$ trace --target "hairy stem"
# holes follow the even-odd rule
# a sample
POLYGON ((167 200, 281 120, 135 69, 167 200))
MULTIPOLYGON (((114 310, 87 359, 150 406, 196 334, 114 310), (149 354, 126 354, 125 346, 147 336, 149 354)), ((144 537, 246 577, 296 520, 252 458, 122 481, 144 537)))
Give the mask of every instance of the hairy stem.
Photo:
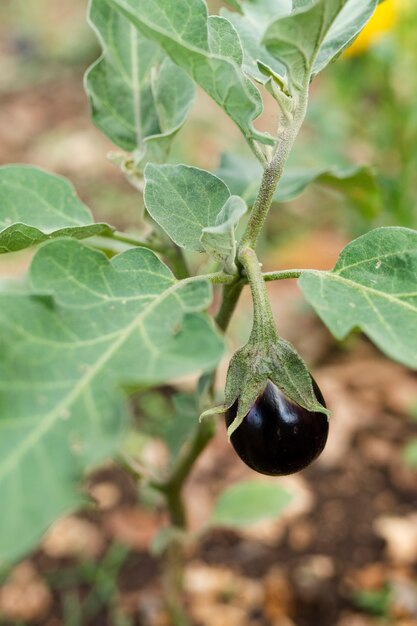
POLYGON ((104 235, 107 238, 136 247, 144 247, 161 254, 166 254, 166 248, 161 245, 158 245, 143 239, 134 235, 130 235, 116 231, 112 231, 111 233, 104 235))
POLYGON ((291 121, 285 124, 280 133, 279 141, 275 152, 270 162, 265 167, 263 176, 259 192, 251 213, 247 226, 241 242, 241 248, 255 248, 259 236, 262 230, 273 199, 274 194, 279 181, 283 173, 286 162, 305 117, 307 106, 308 96, 306 91, 300 95, 297 108, 291 121))
MULTIPOLYGON (((187 525, 186 512, 182 493, 184 485, 196 461, 214 435, 215 429, 215 422, 206 420, 199 424, 192 439, 179 457, 172 470, 168 479, 156 487, 164 494, 172 525, 178 529, 186 531, 187 525)), ((183 595, 185 556, 184 547, 180 538, 174 537, 170 542, 165 553, 165 571, 164 582, 166 603, 174 626, 188 626, 189 622, 183 605, 183 595)))
POLYGON ((283 270, 271 272, 263 273, 263 279, 265 282, 269 282, 277 280, 292 279, 298 279, 304 272, 309 270, 297 269, 290 269, 288 270, 283 270))
POLYGON ((188 278, 190 275, 190 273, 183 250, 179 246, 175 244, 170 251, 169 257, 173 265, 174 273, 177 278, 180 279, 188 278))
POLYGON ((248 247, 241 250, 240 255, 240 261, 245 269, 251 290, 253 305, 254 317, 252 331, 250 339, 253 343, 267 345, 275 340, 277 335, 271 307, 264 279, 256 253, 253 249, 248 247))

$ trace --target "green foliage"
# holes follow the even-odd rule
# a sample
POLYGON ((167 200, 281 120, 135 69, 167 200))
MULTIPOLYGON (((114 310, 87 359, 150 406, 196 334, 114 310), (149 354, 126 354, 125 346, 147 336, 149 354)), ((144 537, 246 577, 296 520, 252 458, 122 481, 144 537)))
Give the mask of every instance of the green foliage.
POLYGON ((284 64, 272 56, 261 42, 264 29, 273 17, 287 14, 291 9, 291 0, 281 3, 268 0, 257 3, 242 2, 243 15, 222 8, 221 15, 229 20, 239 34, 243 50, 243 67, 246 74, 258 82, 266 85, 272 80, 271 76, 279 83, 283 84, 285 80, 286 69, 284 64))
POLYGON ((304 89, 306 84, 323 69, 354 40, 370 18, 377 5, 377 0, 315 0, 311 2, 302 1, 295 3, 295 11, 289 16, 278 18, 269 25, 263 38, 264 43, 274 57, 284 62, 288 69, 291 86, 295 93, 304 89))
POLYGON ((271 482, 253 481, 246 481, 234 485, 225 490, 217 500, 209 525, 221 526, 244 527, 264 520, 277 518, 292 500, 291 494, 285 489, 279 485, 271 482))
MULTIPOLYGON (((132 153, 115 157, 139 192, 143 189, 150 225, 144 238, 128 240, 105 224, 96 224, 67 181, 29 166, 0 167, 0 252, 10 252, 39 244, 22 291, 2 284, 0 299, 0 499, 5 504, 1 519, 0 564, 16 559, 32 547, 53 519, 85 503, 80 486, 89 469, 118 453, 132 424, 125 396, 134 389, 148 392, 142 399, 141 437, 162 437, 173 457, 167 480, 149 486, 168 502, 176 529, 160 543, 167 546, 185 525, 180 491, 194 463, 213 435, 213 422, 196 423, 197 412, 214 404, 213 375, 225 345, 207 311, 212 302, 212 283, 224 283, 218 326, 225 331, 245 282, 250 284, 254 309, 254 323, 249 343, 232 358, 223 409, 240 399, 235 429, 269 379, 293 400, 310 411, 328 412, 316 401, 308 368, 294 348, 277 334, 255 246, 271 203, 292 200, 315 182, 348 195, 362 213, 373 216, 380 204, 378 187, 369 167, 283 169, 305 115, 309 82, 354 39, 373 12, 378 0, 299 0, 277 3, 272 0, 230 0, 234 12, 223 10, 222 15, 209 15, 204 0, 91 0, 89 18, 103 48, 102 57, 90 68, 85 81, 95 123, 117 146, 132 153), (218 176, 192 166, 164 164, 173 138, 185 122, 197 84, 231 117, 261 164, 224 155, 218 176), (156 400, 150 389, 198 371, 205 373, 195 394, 175 394, 166 402, 156 400), (252 81, 269 90, 277 100, 279 127, 274 137, 253 127, 262 110, 261 93, 252 81), (189 276, 187 252, 207 253, 213 273, 189 276), (122 240, 130 249, 109 259, 98 247, 110 251, 95 235, 122 240), (252 206, 241 241, 235 241, 248 206, 252 206), (89 247, 75 240, 90 238, 89 247), (171 263, 180 281, 164 261, 171 263)), ((299 270, 301 290, 336 337, 343 338, 355 326, 366 332, 385 353, 411 367, 417 368, 416 319, 417 232, 402 227, 373 230, 346 247, 333 271, 299 270)), ((273 483, 246 483, 232 487, 220 497, 210 524, 237 525, 280 515, 290 496, 273 483)))
POLYGON ((71 237, 82 239, 98 235, 109 234, 112 229, 108 225, 94 223, 90 211, 78 198, 72 185, 65 179, 31 166, 21 165, 9 165, 0 168, 0 253, 17 251, 56 237, 71 237))
POLYGON ((143 167, 144 161, 163 162, 166 157, 173 137, 184 122, 194 99, 194 85, 192 80, 168 58, 159 45, 146 38, 121 14, 115 10, 107 0, 93 0, 90 5, 89 20, 102 44, 103 56, 91 67, 86 76, 86 88, 91 104, 93 121, 116 144, 127 151, 136 151, 136 160, 143 167))
MULTIPOLYGON (((372 226, 388 226, 397 225, 413 228, 417 228, 417 188, 415 184, 415 173, 417 166, 417 120, 415 112, 415 95, 417 91, 417 67, 415 63, 415 36, 417 25, 417 6, 411 2, 403 11, 400 6, 396 22, 385 36, 361 53, 333 65, 322 79, 311 104, 308 119, 309 132, 302 136, 296 150, 300 157, 308 153, 320 162, 344 163, 347 154, 358 154, 366 147, 367 159, 375 165, 382 194, 381 212, 377 220, 372 220, 372 226)), ((369 221, 360 221, 348 214, 342 217, 356 236, 369 227, 369 221)))
POLYGON ((138 400, 138 408, 140 412, 139 425, 141 432, 162 439, 167 446, 173 459, 175 459, 185 443, 189 441, 198 425, 197 417, 199 413, 199 409, 196 396, 184 393, 177 393, 170 400, 158 391, 141 394, 138 400))
POLYGON ((189 74, 224 110, 239 127, 246 138, 251 140, 256 139, 264 143, 272 143, 268 136, 255 130, 252 123, 262 112, 262 102, 259 92, 244 74, 242 65, 243 55, 239 37, 229 21, 219 16, 208 16, 206 4, 200 0, 148 0, 139 3, 134 0, 109 0, 113 6, 120 10, 145 36, 158 42, 175 63, 189 74))
POLYGON ((403 452, 403 457, 406 464, 413 468, 417 468, 417 439, 414 439, 406 446, 403 452))
POLYGON ((236 196, 231 196, 227 186, 216 176, 206 171, 183 165, 149 165, 145 169, 145 185, 144 196, 146 208, 152 217, 178 245, 187 249, 201 252, 206 251, 216 259, 233 267, 235 244, 234 228, 247 209, 243 200, 236 196))
POLYGON ((353 599, 356 605, 363 610, 375 616, 386 617, 389 615, 389 611, 392 599, 392 589, 387 585, 380 589, 374 590, 361 590, 356 592, 353 599))
POLYGON ((300 279, 300 286, 305 296, 337 339, 343 339, 355 327, 361 328, 376 344, 386 354, 412 368, 417 368, 417 336, 416 332, 417 298, 416 284, 417 266, 417 232, 409 229, 392 227, 376 229, 355 240, 344 249, 334 269, 330 272, 307 271, 300 279))
POLYGON ((167 267, 148 249, 132 249, 108 261, 102 253, 91 250, 74 241, 64 240, 46 244, 35 256, 30 273, 32 295, 20 296, 1 294, 0 329, 2 359, 0 366, 2 409, 0 424, 0 495, 8 504, 3 516, 0 537, 0 561, 15 558, 26 550, 54 518, 83 502, 78 486, 85 470, 115 452, 128 420, 128 414, 121 390, 122 386, 152 385, 194 370, 212 368, 222 355, 223 345, 207 318, 199 313, 211 300, 210 286, 205 280, 177 281, 167 267))
MULTIPOLYGON (((371 168, 364 166, 334 167, 328 168, 306 168, 292 166, 285 169, 278 187, 273 196, 273 203, 280 203, 287 202, 297 198, 307 190, 311 184, 316 184, 328 189, 342 193, 350 199, 352 205, 356 207, 361 214, 372 217, 378 213, 381 203, 381 193, 374 174, 371 168)), ((221 162, 217 174, 228 186, 232 193, 241 196, 251 207, 255 201, 259 186, 259 181, 262 171, 260 164, 254 160, 236 155, 223 153, 221 158, 221 162)))

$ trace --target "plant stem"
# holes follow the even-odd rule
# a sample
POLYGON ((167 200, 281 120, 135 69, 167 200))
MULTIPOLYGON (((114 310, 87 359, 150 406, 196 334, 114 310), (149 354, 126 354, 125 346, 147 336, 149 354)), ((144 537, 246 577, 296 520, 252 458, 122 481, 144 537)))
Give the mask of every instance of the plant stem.
POLYGON ((250 341, 257 344, 262 344, 268 347, 268 344, 275 341, 277 335, 271 306, 261 268, 255 251, 248 247, 241 250, 240 257, 240 261, 246 271, 251 290, 253 305, 254 317, 250 341))
POLYGON ((127 235, 118 231, 114 231, 109 234, 104 236, 108 238, 133 246, 138 247, 144 247, 161 254, 166 254, 166 249, 163 247, 148 241, 142 239, 133 235, 127 235))
MULTIPOLYGON (((251 288, 254 302, 254 314, 259 323, 254 325, 254 332, 263 332, 262 340, 267 341, 275 330, 269 301, 263 275, 254 248, 267 216, 277 184, 282 174, 286 160, 304 118, 306 109, 307 95, 302 98, 290 125, 282 130, 279 144, 270 163, 266 165, 266 157, 256 145, 251 146, 259 160, 263 163, 265 169, 260 189, 241 243, 238 261, 239 274, 231 276, 221 273, 185 278, 187 282, 204 278, 214 283, 224 283, 222 302, 216 317, 216 322, 220 330, 225 332, 235 309, 246 280, 242 273, 245 268, 251 288)), ((214 435, 216 423, 211 420, 203 420, 198 426, 192 439, 180 455, 167 480, 154 486, 165 495, 166 501, 172 524, 181 530, 187 530, 186 513, 182 495, 184 485, 196 461, 214 435)), ((175 538, 171 541, 165 553, 166 565, 164 580, 167 606, 174 626, 189 626, 183 602, 183 579, 185 558, 184 547, 180 539, 175 538)), ((213 372, 211 389, 214 389, 215 372, 213 372)))
POLYGON ((264 168, 266 166, 268 162, 264 152, 261 149, 258 145, 255 140, 251 139, 248 139, 247 142, 254 155, 258 160, 264 168))
POLYGON ((174 273, 178 279, 184 279, 189 277, 190 275, 189 269, 186 261, 185 256, 183 251, 178 245, 174 244, 170 251, 169 257, 174 267, 174 273))
POLYGON ((290 269, 288 270, 284 270, 272 272, 263 273, 263 278, 265 282, 276 281, 274 280, 292 279, 296 279, 300 277, 304 272, 309 270, 299 269, 290 269))
POLYGON ((246 229, 241 242, 241 248, 255 248, 259 236, 270 208, 277 185, 283 173, 287 159, 306 115, 308 96, 307 88, 305 92, 300 94, 298 105, 294 113, 293 119, 281 129, 279 142, 275 152, 269 164, 265 166, 264 172, 259 192, 251 213, 246 229))
POLYGON ((225 286, 223 290, 222 301, 218 312, 215 319, 217 326, 222 332, 226 331, 246 281, 246 280, 240 277, 234 277, 233 281, 225 286))
MULTIPOLYGON (((217 424, 211 420, 203 420, 198 426, 192 439, 175 464, 168 479, 163 484, 153 485, 165 495, 166 501, 172 524, 183 531, 187 529, 186 513, 182 495, 183 487, 192 470, 195 463, 214 435, 217 424)), ((180 540, 176 538, 170 542, 165 554, 165 571, 164 582, 166 602, 173 626, 190 626, 183 604, 183 584, 185 560, 184 548, 180 540)), ((244 285, 244 281, 239 278, 226 275, 231 280, 230 284, 226 284, 223 290, 222 304, 216 317, 216 322, 220 330, 226 330, 244 285)), ((211 275, 214 281, 222 275, 211 275)), ((215 372, 213 372, 213 388, 215 372)))
MULTIPOLYGON (((154 485, 165 497, 172 524, 177 528, 185 531, 187 527, 186 513, 182 495, 183 487, 196 461, 214 435, 215 429, 215 422, 206 420, 198 424, 195 434, 175 464, 168 479, 159 485, 154 485)), ((173 538, 169 544, 165 553, 166 564, 164 582, 167 606, 174 626, 188 626, 189 623, 183 605, 183 584, 185 557, 183 545, 179 538, 173 538)))

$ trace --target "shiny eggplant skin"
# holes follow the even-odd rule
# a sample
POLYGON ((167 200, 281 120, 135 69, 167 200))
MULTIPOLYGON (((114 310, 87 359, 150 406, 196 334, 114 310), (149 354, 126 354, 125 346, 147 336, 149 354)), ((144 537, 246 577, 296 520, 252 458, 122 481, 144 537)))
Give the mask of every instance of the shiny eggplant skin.
MULTIPOLYGON (((231 442, 237 454, 252 469, 262 474, 275 476, 292 474, 305 468, 320 455, 326 444, 329 429, 328 418, 325 414, 318 412, 310 412, 287 398, 274 383, 268 381, 266 388, 259 396, 241 424, 231 436, 231 442)), ((237 413, 238 401, 224 414, 227 427, 232 423, 237 413)), ((326 407, 321 391, 312 378, 314 392, 319 403, 326 407)))

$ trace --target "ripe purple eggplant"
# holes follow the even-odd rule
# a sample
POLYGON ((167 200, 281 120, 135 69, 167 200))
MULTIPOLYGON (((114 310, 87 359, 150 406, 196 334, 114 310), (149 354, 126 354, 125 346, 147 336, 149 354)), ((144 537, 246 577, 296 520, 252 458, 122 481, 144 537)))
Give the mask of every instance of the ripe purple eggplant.
MULTIPOLYGON (((231 442, 239 457, 252 469, 262 474, 277 476, 295 473, 306 467, 320 455, 326 444, 329 429, 328 418, 324 413, 309 411, 287 398, 274 383, 268 381, 264 391, 260 394, 240 425, 231 436, 231 442)), ((228 428, 236 416, 238 408, 238 400, 226 412, 225 419, 228 428)), ((315 381, 312 379, 314 393, 319 403, 326 406, 320 390, 315 381)))

